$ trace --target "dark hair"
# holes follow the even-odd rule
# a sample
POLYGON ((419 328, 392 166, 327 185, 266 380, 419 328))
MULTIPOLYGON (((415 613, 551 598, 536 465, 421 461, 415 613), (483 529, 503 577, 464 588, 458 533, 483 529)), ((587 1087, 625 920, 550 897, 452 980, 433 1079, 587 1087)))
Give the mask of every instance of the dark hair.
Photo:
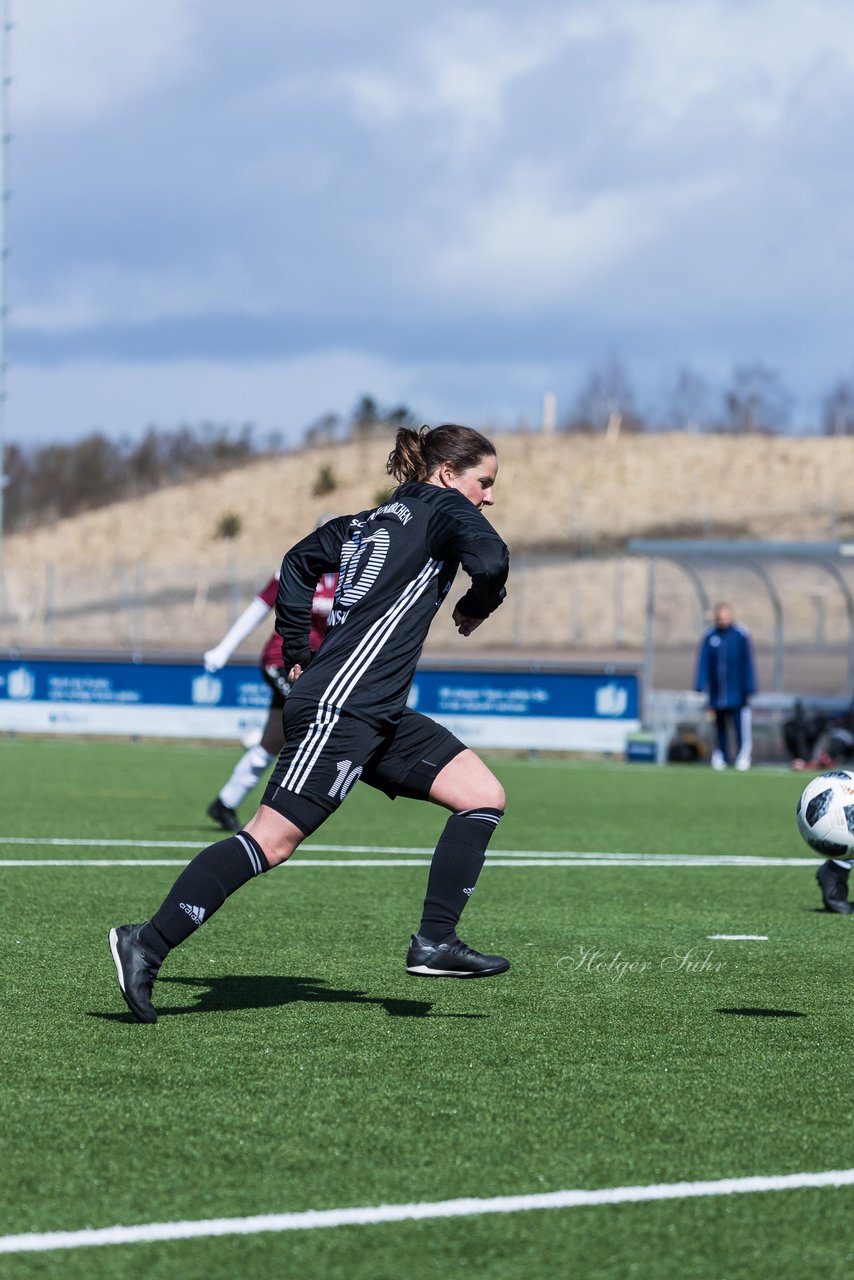
POLYGON ((476 466, 484 456, 496 456, 496 449, 490 440, 474 429, 456 424, 443 424, 434 428, 424 425, 417 431, 405 427, 398 429, 394 448, 389 455, 386 468, 387 472, 401 482, 426 480, 436 472, 443 462, 450 462, 457 473, 476 466))

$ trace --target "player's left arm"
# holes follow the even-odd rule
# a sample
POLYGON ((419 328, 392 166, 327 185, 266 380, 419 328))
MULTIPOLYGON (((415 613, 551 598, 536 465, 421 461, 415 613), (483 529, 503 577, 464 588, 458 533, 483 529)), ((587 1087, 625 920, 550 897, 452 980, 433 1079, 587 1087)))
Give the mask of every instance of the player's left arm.
POLYGON ((499 607, 506 595, 505 585, 509 570, 509 555, 508 548, 489 522, 471 502, 461 496, 449 513, 452 520, 449 531, 450 551, 471 579, 470 588, 457 603, 454 612, 454 621, 461 634, 468 635, 499 607))

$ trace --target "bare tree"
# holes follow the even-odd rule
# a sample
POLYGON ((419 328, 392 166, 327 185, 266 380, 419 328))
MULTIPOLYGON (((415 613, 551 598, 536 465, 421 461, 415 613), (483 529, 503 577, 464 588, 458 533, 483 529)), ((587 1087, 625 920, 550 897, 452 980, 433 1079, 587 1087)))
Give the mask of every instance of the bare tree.
POLYGON ((311 423, 306 429, 304 435, 305 443, 311 447, 333 443, 341 423, 340 415, 333 412, 327 412, 311 423))
POLYGON ((687 367, 682 367, 677 373, 672 385, 666 395, 664 418, 665 424, 669 430, 693 433, 697 433, 707 428, 711 417, 709 384, 702 377, 687 367))
POLYGON ((372 435, 381 419, 381 413, 378 403, 372 396, 366 394, 361 396, 353 410, 351 418, 351 434, 355 437, 363 437, 372 435))
POLYGON ((792 397, 783 384, 779 374, 759 363, 737 367, 733 372, 731 385, 724 394, 724 418, 720 428, 732 434, 774 434, 784 431, 788 427, 792 403, 792 397))
POLYGON ((854 435, 854 384, 847 380, 840 380, 823 401, 822 427, 824 435, 854 435))
POLYGON ((568 425, 569 429, 600 432, 616 435, 625 430, 634 431, 642 429, 643 422, 635 406, 635 397, 625 369, 620 360, 614 356, 601 367, 592 370, 582 388, 577 401, 574 415, 568 425))
POLYGON ((416 419, 407 406, 402 404, 389 408, 382 407, 373 396, 363 395, 357 403, 352 413, 350 433, 352 439, 368 439, 387 436, 390 430, 395 431, 401 427, 414 425, 416 419))
POLYGON ((247 460, 256 453, 250 423, 235 429, 229 424, 207 423, 197 427, 185 424, 168 431, 152 425, 135 444, 123 439, 116 441, 97 431, 72 444, 48 444, 28 451, 11 445, 6 456, 9 485, 5 514, 10 531, 26 524, 31 526, 105 505, 170 484, 225 469, 247 460))

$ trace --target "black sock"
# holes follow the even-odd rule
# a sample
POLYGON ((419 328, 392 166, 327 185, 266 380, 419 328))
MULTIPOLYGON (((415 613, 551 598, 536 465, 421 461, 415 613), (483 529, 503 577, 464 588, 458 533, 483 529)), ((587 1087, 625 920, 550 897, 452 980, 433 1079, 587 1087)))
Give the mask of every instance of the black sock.
POLYGON ((485 858, 487 845, 504 811, 493 808, 477 808, 454 813, 448 820, 433 855, 419 933, 431 942, 438 943, 453 935, 464 907, 474 889, 485 858))
POLYGON ((199 853, 181 873, 159 909, 143 927, 139 936, 140 943, 162 961, 170 949, 180 944, 203 923, 207 921, 229 896, 257 875, 269 870, 270 866, 260 846, 250 835, 243 831, 208 847, 199 853))

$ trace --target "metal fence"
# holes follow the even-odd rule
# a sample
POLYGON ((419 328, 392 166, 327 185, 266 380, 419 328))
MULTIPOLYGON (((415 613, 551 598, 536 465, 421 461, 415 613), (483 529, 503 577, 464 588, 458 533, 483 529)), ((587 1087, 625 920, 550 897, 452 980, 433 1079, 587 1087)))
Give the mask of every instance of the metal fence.
POLYGON ((803 671, 804 657, 811 658, 833 687, 826 690, 850 693, 854 690, 854 542, 807 543, 710 541, 667 541, 637 540, 630 546, 647 564, 646 620, 644 641, 646 685, 651 689, 656 683, 654 671, 661 614, 657 576, 660 564, 682 576, 682 590, 702 619, 711 616, 715 601, 742 602, 741 620, 749 619, 754 638, 770 651, 770 671, 766 672, 765 687, 776 694, 799 687, 797 671, 803 671))
MULTIPOLYGON (((854 688, 854 613, 849 576, 854 567, 842 544, 814 544, 800 556, 762 557, 754 544, 735 544, 737 552, 722 544, 636 544, 632 555, 575 556, 559 551, 515 555, 506 603, 488 622, 465 641, 452 630, 449 608, 440 614, 428 640, 427 652, 459 656, 499 655, 624 662, 646 660, 647 688, 691 688, 697 640, 715 602, 725 598, 752 633, 757 654, 761 689, 837 695, 854 688)), ((0 606, 0 648, 201 652, 216 642, 270 575, 268 562, 235 559, 228 565, 134 563, 118 560, 108 566, 47 565, 36 573, 7 572, 0 606)), ((261 628, 240 649, 247 657, 260 650, 264 635, 261 628)))

